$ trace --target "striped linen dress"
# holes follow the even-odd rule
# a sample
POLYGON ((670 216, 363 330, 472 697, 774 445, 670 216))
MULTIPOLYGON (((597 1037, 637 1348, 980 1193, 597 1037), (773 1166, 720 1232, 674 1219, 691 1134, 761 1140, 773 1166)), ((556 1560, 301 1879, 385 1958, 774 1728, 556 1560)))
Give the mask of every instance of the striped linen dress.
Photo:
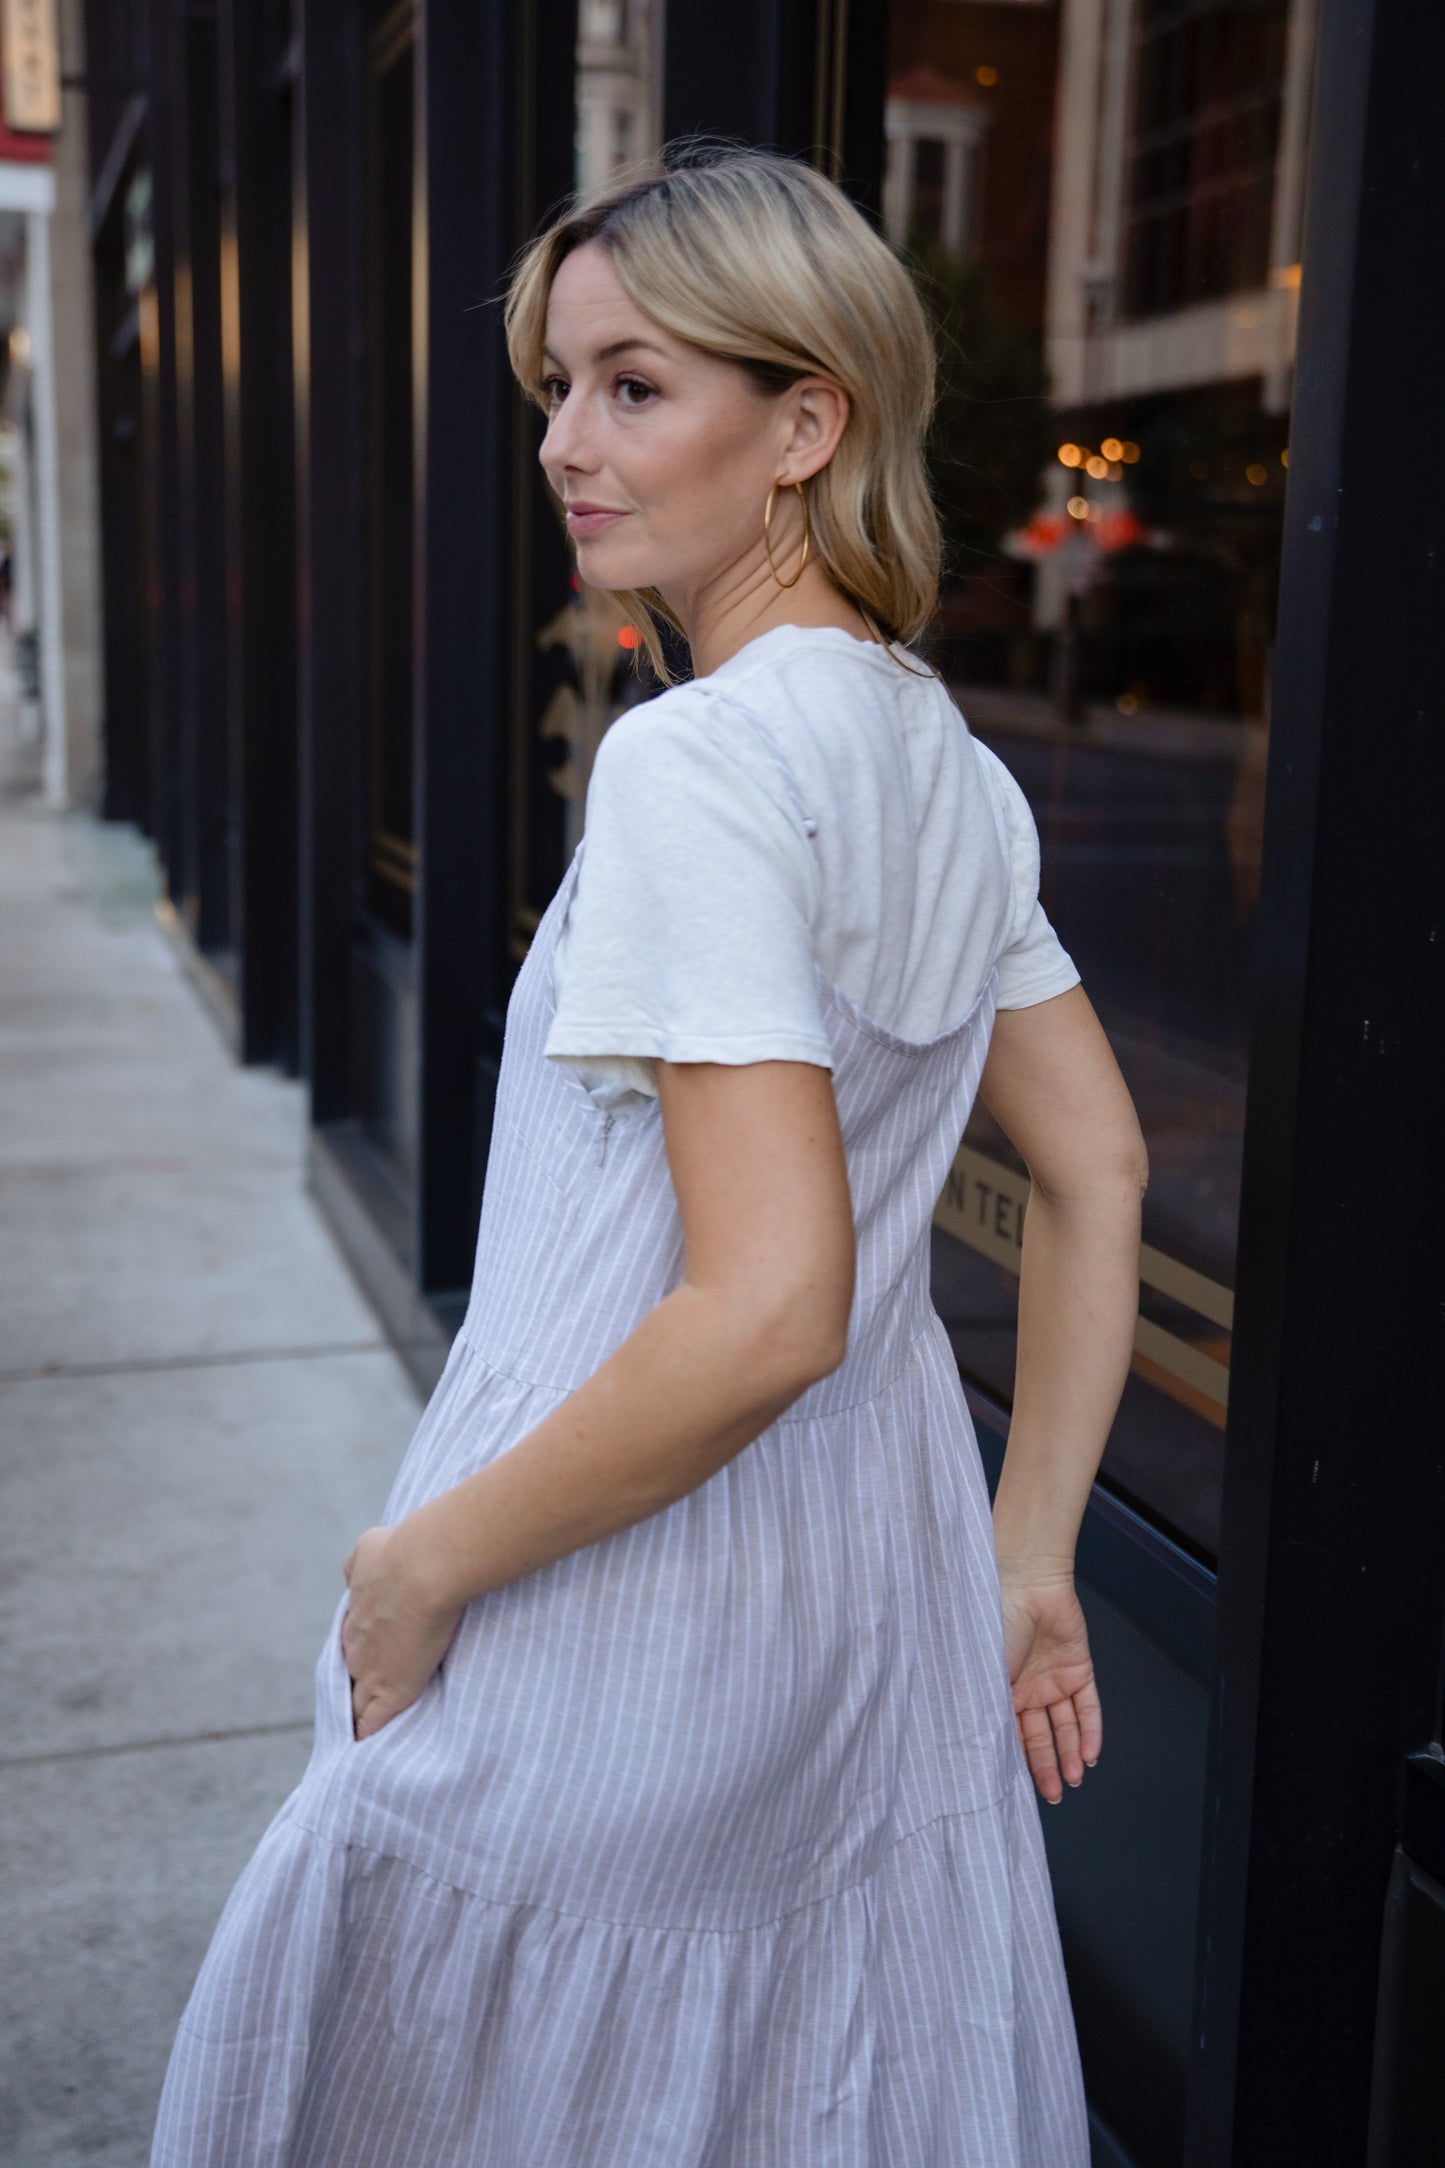
MULTIPOLYGON (((231 1896, 180 2026, 161 2105, 153 2168, 1086 2168, 1086 2112, 1035 1795, 1012 1716, 987 1489, 950 1346, 928 1294, 930 1216, 973 1100, 996 1011, 997 966, 961 1024, 926 1044, 881 1029, 817 966, 858 1235, 856 1291, 845 1362, 701 1487, 658 1514, 468 1605, 450 1652, 419 1700, 376 1735, 355 1743, 337 1618, 319 1661, 315 1752, 231 1896)), ((579 848, 518 976, 510 1004, 470 1306, 387 1505, 389 1524, 506 1451, 597 1368, 680 1276, 683 1243, 657 1107, 615 1119, 543 1048, 553 1009, 551 958, 577 877, 579 848)))

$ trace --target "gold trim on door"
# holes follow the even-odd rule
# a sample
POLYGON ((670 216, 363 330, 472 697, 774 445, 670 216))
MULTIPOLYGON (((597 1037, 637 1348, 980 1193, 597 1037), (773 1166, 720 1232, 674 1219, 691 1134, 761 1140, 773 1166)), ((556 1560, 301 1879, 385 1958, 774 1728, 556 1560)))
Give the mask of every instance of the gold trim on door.
POLYGON ((841 181, 844 169, 844 141, 846 117, 846 66, 848 31, 848 0, 818 0, 817 29, 815 58, 812 159, 818 169, 836 182, 841 181))

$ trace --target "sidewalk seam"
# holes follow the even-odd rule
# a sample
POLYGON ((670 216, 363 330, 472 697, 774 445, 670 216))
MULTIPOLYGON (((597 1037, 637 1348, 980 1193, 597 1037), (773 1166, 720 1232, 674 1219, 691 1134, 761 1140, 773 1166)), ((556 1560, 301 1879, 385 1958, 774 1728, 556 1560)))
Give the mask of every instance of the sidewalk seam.
POLYGON ((10 1369, 0 1367, 0 1385, 74 1378, 85 1378, 316 1359, 391 1350, 391 1342, 380 1336, 372 1338, 275 1348, 227 1350, 168 1356, 121 1358, 72 1364, 58 1362, 10 1369))
POLYGON ((100 1744, 87 1747, 65 1748, 14 1756, 0 1756, 0 1772, 67 1762, 188 1747, 200 1744, 220 1743, 310 1732, 313 1727, 313 1718, 307 1717, 277 1723, 240 1727, 233 1729, 100 1744))

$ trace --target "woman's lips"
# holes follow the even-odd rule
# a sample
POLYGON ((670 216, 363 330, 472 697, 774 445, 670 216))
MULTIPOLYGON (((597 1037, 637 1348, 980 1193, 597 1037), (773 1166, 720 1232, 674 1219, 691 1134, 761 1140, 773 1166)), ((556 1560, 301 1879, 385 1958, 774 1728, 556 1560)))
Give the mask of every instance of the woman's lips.
POLYGON ((627 515, 624 511, 599 506, 575 505, 567 508, 566 518, 569 533, 578 538, 586 538, 598 534, 627 515))

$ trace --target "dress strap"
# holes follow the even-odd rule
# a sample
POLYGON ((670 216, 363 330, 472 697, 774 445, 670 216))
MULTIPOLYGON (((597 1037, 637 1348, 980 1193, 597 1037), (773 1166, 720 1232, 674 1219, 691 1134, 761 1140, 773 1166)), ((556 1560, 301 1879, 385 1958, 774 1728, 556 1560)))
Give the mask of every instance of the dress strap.
POLYGON ((731 695, 710 686, 705 689, 711 698, 722 702, 749 723, 769 754, 780 774, 790 799, 809 839, 817 835, 817 821, 808 810, 798 782, 773 733, 754 711, 731 695))

